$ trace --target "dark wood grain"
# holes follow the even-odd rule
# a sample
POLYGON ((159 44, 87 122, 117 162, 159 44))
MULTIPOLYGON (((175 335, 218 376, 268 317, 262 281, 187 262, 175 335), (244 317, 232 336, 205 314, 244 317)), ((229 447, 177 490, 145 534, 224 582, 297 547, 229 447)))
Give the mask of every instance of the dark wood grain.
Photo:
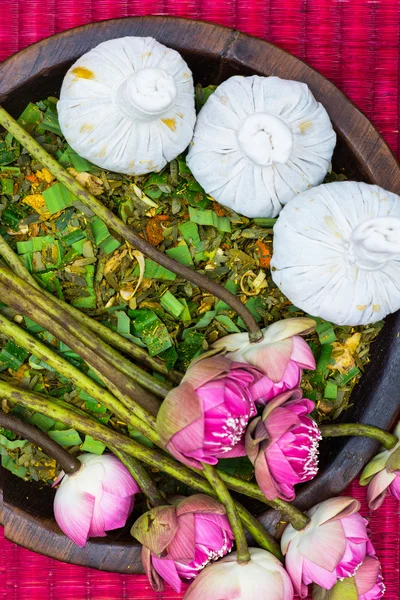
MULTIPOLYGON (((205 84, 217 84, 235 74, 274 75, 307 83, 315 96, 327 109, 338 135, 338 142, 334 157, 334 170, 344 170, 350 178, 377 184, 400 195, 400 168, 389 148, 369 121, 334 85, 298 59, 266 42, 232 30, 209 24, 167 17, 145 17, 122 19, 92 24, 65 32, 37 43, 7 60, 0 67, 0 102, 16 117, 30 101, 36 101, 48 95, 57 95, 66 70, 77 58, 104 40, 130 35, 151 36, 163 43, 178 50, 184 56, 193 72, 195 81, 205 84)), ((2 514, 1 492, 4 491, 4 521, 6 537, 28 548, 64 561, 111 571, 130 573, 141 571, 140 550, 129 535, 130 524, 104 538, 90 541, 85 549, 78 548, 60 532, 54 520, 52 510, 53 490, 41 484, 25 482, 0 469, 0 519, 2 514)), ((400 340, 397 336, 400 326, 400 315, 396 314, 387 319, 384 329, 373 347, 370 365, 352 396, 353 403, 346 414, 346 420, 362 422, 388 428, 393 425, 400 409, 400 340)), ((318 477, 301 488, 295 502, 304 509, 319 501, 340 493, 356 475, 377 449, 377 443, 364 438, 343 439, 323 442, 321 449, 321 468, 318 477)), ((271 531, 275 531, 280 518, 277 513, 270 511, 259 516, 271 531)), ((247 504, 257 514, 262 513, 263 505, 254 503, 247 504)))

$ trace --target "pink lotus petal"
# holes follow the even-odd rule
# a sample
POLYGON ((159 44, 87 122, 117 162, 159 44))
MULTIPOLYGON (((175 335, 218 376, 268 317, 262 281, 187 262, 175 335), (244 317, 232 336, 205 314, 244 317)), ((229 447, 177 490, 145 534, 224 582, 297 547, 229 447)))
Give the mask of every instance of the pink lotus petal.
POLYGON ((293 347, 291 356, 291 360, 297 363, 301 368, 309 370, 315 370, 316 366, 315 359, 312 352, 310 347, 305 340, 298 336, 295 336, 292 338, 293 342, 293 347))
POLYGON ((121 461, 111 454, 104 454, 102 457, 102 463, 105 469, 105 476, 102 482, 103 489, 107 492, 114 494, 117 492, 120 497, 129 497, 140 492, 140 488, 127 469, 121 462, 121 461))
POLYGON ((156 571, 177 593, 181 593, 182 584, 181 580, 178 574, 176 566, 173 560, 163 559, 157 558, 154 554, 151 557, 153 567, 156 571))
POLYGON ((184 377, 184 382, 188 381, 194 389, 196 389, 215 379, 223 376, 229 374, 231 366, 231 361, 229 358, 219 355, 209 358, 201 359, 190 365, 189 368, 184 377))
POLYGON ((51 487, 53 488, 57 486, 61 481, 64 477, 65 476, 65 472, 64 471, 60 471, 59 475, 57 477, 54 481, 51 487))
POLYGON ((181 561, 184 560, 190 561, 194 559, 195 551, 195 517, 193 513, 187 513, 178 517, 178 527, 176 532, 168 547, 168 559, 177 560, 181 561))
POLYGON ((389 487, 389 491, 392 496, 398 500, 400 500, 400 471, 395 471, 394 473, 396 477, 395 478, 392 482, 389 487))
POLYGON ((175 434, 171 440, 174 446, 178 451, 188 455, 189 456, 198 449, 203 448, 204 440, 204 419, 201 417, 183 428, 175 434))
POLYGON ((272 343, 292 337, 300 334, 305 335, 313 331, 317 323, 313 319, 306 317, 295 317, 281 320, 274 323, 267 327, 265 331, 264 338, 265 343, 272 343))
POLYGON ((384 469, 375 475, 368 485, 367 494, 367 499, 368 505, 371 510, 375 510, 379 508, 382 504, 384 500, 387 490, 392 483, 396 478, 396 473, 389 473, 384 469))
POLYGON ((337 581, 337 576, 335 572, 331 572, 324 568, 313 563, 308 561, 305 558, 303 565, 303 580, 306 584, 315 583, 325 589, 330 589, 334 586, 337 581))
POLYGON ((242 438, 234 447, 227 451, 224 451, 218 454, 217 453, 218 458, 234 458, 246 456, 246 450, 244 438, 242 438))
POLYGON ((361 506, 360 502, 350 497, 334 497, 317 504, 309 511, 307 513, 312 519, 315 526, 321 525, 332 520, 337 520, 358 512, 361 506))
POLYGON ((109 531, 120 528, 125 526, 127 520, 133 510, 134 498, 122 498, 108 492, 104 491, 103 492, 100 503, 100 507, 104 520, 104 527, 105 531, 109 531))
POLYGON ((79 492, 75 485, 69 486, 69 482, 64 478, 63 484, 57 491, 54 500, 54 516, 61 530, 76 544, 81 547, 85 546, 88 538, 94 507, 95 500, 93 496, 85 492, 79 492))
POLYGON ((345 533, 346 538, 351 541, 356 543, 360 543, 365 542, 369 539, 366 527, 367 526, 367 522, 360 514, 356 513, 352 515, 341 519, 341 523, 345 533))
POLYGON ((260 452, 255 462, 255 474, 256 480, 260 488, 267 500, 275 500, 279 495, 279 487, 272 475, 269 468, 268 463, 263 452, 260 452))
POLYGON ((95 495, 95 500, 91 522, 90 527, 88 534, 89 537, 106 537, 104 518, 100 506, 100 500, 102 493, 101 485, 99 483, 100 493, 95 495))
POLYGON ((166 446, 174 435, 182 429, 198 419, 202 418, 202 407, 195 390, 189 382, 183 380, 180 385, 172 389, 168 394, 162 403, 157 416, 156 427, 162 442, 166 446))
POLYGON ((345 553, 346 545, 343 528, 340 522, 336 521, 323 525, 323 527, 310 527, 306 534, 299 536, 298 550, 302 555, 306 559, 328 571, 333 572, 341 561, 345 553))
POLYGON ((195 512, 198 516, 201 512, 205 514, 210 513, 210 516, 218 515, 220 514, 225 515, 225 508, 218 500, 205 494, 194 494, 194 495, 183 498, 176 507, 176 513, 178 517, 189 512, 195 512))
POLYGON ((152 564, 151 555, 150 551, 146 547, 142 546, 142 550, 141 557, 143 568, 153 590, 160 592, 164 590, 164 582, 155 569, 152 564))
POLYGON ((367 556, 361 566, 357 570, 354 577, 357 588, 357 592, 359 596, 367 593, 371 591, 377 583, 381 577, 381 568, 380 563, 378 559, 374 557, 367 556))
POLYGON ((307 586, 303 582, 302 578, 304 565, 304 559, 295 546, 289 546, 286 556, 285 564, 296 592, 299 594, 300 598, 304 598, 307 596, 308 590, 307 586))
POLYGON ((286 339, 286 340, 263 346, 258 348, 254 347, 249 349, 246 354, 249 362, 266 375, 275 383, 280 382, 290 361, 293 343, 291 339, 286 339))
POLYGON ((276 408, 273 412, 272 411, 265 422, 265 426, 269 436, 271 444, 282 437, 285 433, 293 427, 299 425, 300 423, 299 417, 292 411, 284 406, 276 408))
POLYGON ((296 472, 294 471, 286 457, 277 444, 274 444, 266 449, 265 453, 270 472, 275 481, 282 482, 293 485, 299 483, 299 478, 296 472))
MULTIPOLYGON (((166 450, 180 462, 191 467, 197 468, 201 470, 203 468, 200 461, 186 456, 177 449, 172 442, 171 442, 166 445, 166 450)), ((214 458, 215 459, 209 459, 208 464, 212 464, 214 465, 218 463, 218 459, 214 458)), ((202 462, 207 462, 203 456, 202 462)))

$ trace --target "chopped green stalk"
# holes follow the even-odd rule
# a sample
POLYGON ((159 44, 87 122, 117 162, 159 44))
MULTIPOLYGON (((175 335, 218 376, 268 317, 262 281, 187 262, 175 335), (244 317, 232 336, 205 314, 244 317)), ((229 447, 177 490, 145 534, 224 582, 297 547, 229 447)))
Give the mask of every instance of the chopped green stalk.
POLYGON ((260 227, 270 228, 274 226, 274 225, 277 221, 277 218, 256 218, 254 219, 253 220, 254 224, 260 227))
POLYGON ((163 309, 170 314, 177 320, 182 313, 184 309, 183 304, 168 290, 161 296, 160 303, 163 309))
MULTIPOLYGON (((242 318, 248 328, 250 340, 255 343, 263 338, 262 333, 254 318, 238 298, 231 294, 216 282, 185 266, 174 261, 154 247, 141 237, 128 225, 122 221, 85 188, 67 171, 7 113, 4 108, 0 107, 0 124, 20 143, 45 167, 61 182, 55 185, 63 184, 73 198, 74 196, 101 219, 113 230, 147 256, 158 262, 162 266, 176 273, 228 303, 242 318)), ((219 217, 213 213, 218 220, 219 229, 230 232, 230 221, 225 217, 219 217)), ((60 206, 60 200, 53 197, 50 199, 60 206)), ((71 205, 73 200, 68 197, 68 202, 63 207, 71 205)), ((53 203, 51 210, 56 208, 53 203)), ((55 186, 47 189, 52 190, 55 186)))

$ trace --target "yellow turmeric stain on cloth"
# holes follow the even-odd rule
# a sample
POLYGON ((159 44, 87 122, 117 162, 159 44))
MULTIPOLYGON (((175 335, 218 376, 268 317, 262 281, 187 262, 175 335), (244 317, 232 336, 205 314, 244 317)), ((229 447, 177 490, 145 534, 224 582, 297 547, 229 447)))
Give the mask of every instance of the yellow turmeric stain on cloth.
POLYGON ((166 119, 162 119, 162 121, 171 131, 175 131, 176 129, 176 120, 172 118, 168 118, 166 119))
POLYGON ((95 74, 91 71, 85 67, 77 67, 72 70, 72 74, 76 76, 78 78, 89 79, 89 80, 95 78, 95 74))

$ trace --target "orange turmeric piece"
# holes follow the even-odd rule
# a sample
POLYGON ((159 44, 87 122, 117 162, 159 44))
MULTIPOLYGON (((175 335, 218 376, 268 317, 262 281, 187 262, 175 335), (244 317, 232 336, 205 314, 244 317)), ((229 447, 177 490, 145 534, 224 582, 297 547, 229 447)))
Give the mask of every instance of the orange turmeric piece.
POLYGON ((147 238, 150 244, 154 246, 158 246, 164 239, 163 232, 163 228, 161 224, 160 219, 162 216, 156 216, 149 219, 146 225, 146 232, 147 238))
POLYGON ((268 246, 260 240, 257 240, 256 245, 255 243, 257 256, 258 256, 259 266, 263 268, 270 268, 270 265, 272 256, 270 247, 268 246))

